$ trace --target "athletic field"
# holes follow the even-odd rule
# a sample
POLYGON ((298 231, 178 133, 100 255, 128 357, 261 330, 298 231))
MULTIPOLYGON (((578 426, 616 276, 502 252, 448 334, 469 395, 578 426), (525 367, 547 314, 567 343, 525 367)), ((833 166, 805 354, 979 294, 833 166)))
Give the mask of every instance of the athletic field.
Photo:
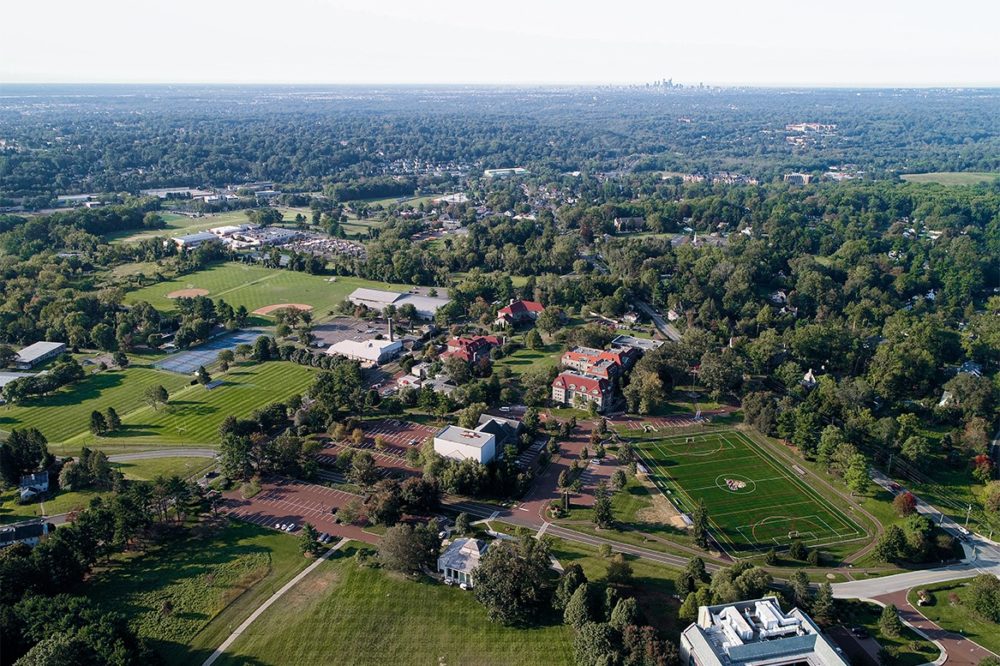
POLYGON ((322 319, 358 287, 404 291, 410 287, 374 282, 352 277, 330 277, 226 261, 206 269, 130 292, 126 296, 126 303, 146 301, 162 312, 175 311, 176 301, 166 296, 175 291, 186 289, 207 289, 207 297, 215 301, 222 299, 234 307, 242 305, 250 312, 269 305, 295 303, 312 305, 314 318, 322 319))
POLYGON ((657 487, 683 511, 690 514, 701 499, 705 501, 713 534, 722 547, 734 552, 783 547, 796 539, 811 547, 830 545, 863 538, 867 535, 852 519, 809 486, 795 469, 776 459, 745 435, 735 430, 712 433, 649 438, 650 432, 634 442, 657 487))

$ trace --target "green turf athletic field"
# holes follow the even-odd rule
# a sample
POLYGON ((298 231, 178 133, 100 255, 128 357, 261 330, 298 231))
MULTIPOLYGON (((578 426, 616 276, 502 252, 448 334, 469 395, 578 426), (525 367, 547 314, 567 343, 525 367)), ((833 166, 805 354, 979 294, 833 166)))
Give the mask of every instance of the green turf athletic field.
POLYGON ((705 502, 713 534, 723 547, 734 552, 782 547, 797 539, 812 547, 828 545, 864 538, 866 534, 858 524, 814 490, 783 462, 777 460, 747 436, 737 431, 721 431, 712 433, 636 439, 635 444, 654 482, 681 510, 690 513, 702 498, 705 502))
POLYGON ((332 283, 329 277, 227 261, 206 269, 130 292, 125 296, 128 303, 147 301, 160 311, 169 312, 175 309, 176 302, 166 296, 175 291, 194 288, 207 290, 209 299, 223 299, 234 307, 244 306, 251 312, 265 306, 284 303, 296 303, 312 305, 315 318, 322 319, 358 287, 405 290, 406 286, 374 282, 352 277, 336 277, 332 283))

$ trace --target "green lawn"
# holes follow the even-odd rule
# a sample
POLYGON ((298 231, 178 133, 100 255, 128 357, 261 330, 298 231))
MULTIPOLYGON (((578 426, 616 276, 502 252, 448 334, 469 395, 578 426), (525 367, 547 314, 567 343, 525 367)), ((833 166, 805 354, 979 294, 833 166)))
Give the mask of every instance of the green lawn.
POLYGON ((875 604, 856 600, 845 601, 841 600, 836 603, 841 622, 847 627, 864 626, 871 636, 889 652, 896 656, 891 663, 901 666, 920 666, 933 662, 941 653, 935 645, 904 626, 903 631, 899 637, 888 637, 879 630, 878 621, 882 609, 875 604))
POLYGON ((512 372, 520 374, 528 371, 551 367, 559 364, 564 346, 557 343, 546 345, 542 348, 533 350, 525 348, 519 349, 512 354, 496 362, 496 365, 510 368, 512 372))
POLYGON ((224 262, 207 269, 130 292, 125 296, 128 303, 147 301, 161 311, 172 312, 177 304, 166 295, 180 289, 197 288, 208 290, 210 298, 224 300, 235 307, 243 305, 251 312, 264 306, 283 303, 300 303, 313 306, 316 318, 324 318, 352 292, 359 287, 382 289, 406 290, 408 286, 374 282, 351 277, 336 277, 333 283, 329 277, 231 262, 224 262))
POLYGON ((982 183, 987 183, 1000 178, 1000 173, 986 172, 930 172, 932 173, 914 174, 905 174, 900 177, 905 181, 915 183, 933 183, 950 186, 957 185, 972 185, 982 183))
POLYGON ((16 522, 37 517, 57 515, 86 508, 93 497, 103 495, 104 493, 92 490, 72 491, 59 491, 52 497, 43 502, 34 502, 23 505, 17 503, 17 489, 0 494, 0 523, 16 522))
POLYGON ((908 593, 908 602, 926 617, 946 630, 961 634, 970 640, 993 652, 1000 652, 1000 628, 997 624, 981 618, 968 606, 969 592, 968 584, 972 579, 963 579, 921 588, 915 588, 908 593), (917 589, 925 589, 934 595, 936 601, 931 605, 917 607, 917 589), (953 603, 950 598, 953 594, 958 599, 953 603))
POLYGON ((165 457, 116 463, 111 464, 124 474, 126 478, 136 480, 152 480, 159 476, 168 477, 176 475, 186 479, 209 469, 215 465, 214 459, 203 457, 165 457))
POLYGON ((112 406, 121 416, 145 406, 142 395, 145 388, 162 384, 171 395, 189 384, 189 378, 175 373, 170 373, 143 366, 136 365, 120 371, 106 371, 89 375, 79 382, 62 388, 49 396, 32 399, 21 405, 0 407, 0 429, 8 431, 14 428, 35 427, 41 430, 50 443, 62 443, 86 431, 89 426, 89 417, 93 410, 103 411, 112 406))
POLYGON ((526 629, 509 628, 490 622, 472 594, 436 582, 411 580, 382 570, 359 567, 349 552, 322 564, 278 603, 271 607, 235 642, 218 664, 317 664, 328 663, 375 664, 488 664, 493 665, 572 664, 572 630, 560 624, 526 629))
POLYGON ((316 369, 287 362, 275 362, 235 366, 228 373, 217 375, 225 383, 210 391, 199 385, 192 386, 188 377, 169 372, 134 367, 121 372, 97 374, 73 386, 65 387, 52 396, 32 401, 28 405, 0 408, 0 427, 7 429, 30 426, 39 428, 49 441, 51 450, 58 454, 76 454, 82 446, 111 450, 138 446, 143 448, 177 445, 216 445, 218 427, 226 416, 247 417, 258 408, 307 390, 316 374, 316 369), (94 410, 104 411, 110 406, 116 408, 124 427, 117 433, 98 437, 89 432, 89 415, 94 410), (163 384, 171 395, 168 406, 154 410, 143 402, 142 394, 145 386, 163 384))
POLYGON ((121 612, 140 636, 144 637, 168 664, 200 664, 256 607, 310 562, 299 553, 297 538, 247 523, 225 522, 221 528, 205 534, 193 534, 147 554, 118 557, 110 567, 97 572, 86 590, 87 595, 105 609, 121 612))
POLYGON ((705 502, 712 531, 724 547, 737 551, 786 546, 792 539, 799 539, 812 548, 862 539, 866 533, 853 520, 747 436, 737 431, 717 431, 709 433, 652 438, 648 433, 632 438, 656 485, 685 512, 691 513, 701 499, 705 502))

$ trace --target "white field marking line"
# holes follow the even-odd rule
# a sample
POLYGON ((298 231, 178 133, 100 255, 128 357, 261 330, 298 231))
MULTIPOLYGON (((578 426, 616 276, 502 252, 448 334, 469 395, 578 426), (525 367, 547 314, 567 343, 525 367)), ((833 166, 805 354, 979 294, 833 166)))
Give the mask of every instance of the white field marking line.
POLYGON ((335 545, 276 592, 259 607, 238 627, 228 637, 205 661, 202 666, 211 666, 240 635, 245 632, 256 619, 287 592, 308 575, 324 561, 329 559, 334 553, 347 543, 349 539, 343 538, 335 545))
MULTIPOLYGON (((731 548, 735 548, 735 545, 729 538, 718 524, 710 516, 709 521, 710 525, 714 526, 713 533, 717 536, 715 537, 721 548, 722 544, 723 539, 731 548)), ((673 479, 675 487, 677 488, 679 494, 685 499, 685 503, 691 507, 688 511, 692 511, 696 505, 691 497, 680 483, 675 479, 673 479)), ((673 478, 668 474, 663 474, 660 470, 664 469, 659 464, 649 465, 649 469, 657 469, 657 475, 669 479, 673 478)), ((654 484, 668 501, 672 500, 663 492, 663 488, 654 480, 654 484)), ((641 448, 637 447, 640 457, 642 457, 641 448)))
MULTIPOLYGON (((800 489, 804 496, 812 498, 818 508, 821 508, 832 516, 836 516, 845 526, 851 524, 852 521, 841 511, 829 501, 812 488, 800 480, 791 475, 787 475, 792 486, 800 489)), ((759 450, 759 457, 767 463, 776 471, 783 474, 785 473, 783 469, 779 467, 777 461, 772 459, 760 446, 741 433, 736 433, 738 437, 744 439, 749 442, 748 447, 755 451, 759 450)), ((857 533, 861 534, 861 530, 857 533)))
MULTIPOLYGON (((750 512, 755 513, 759 513, 760 509, 748 509, 750 508, 733 511, 720 513, 715 513, 714 515, 719 517, 733 515, 750 512)), ((789 506, 793 506, 797 504, 807 504, 810 502, 804 501, 800 502, 782 504, 782 508, 789 506)), ((752 525, 755 523, 751 523, 747 525, 752 525)))
MULTIPOLYGON (((868 535, 861 526, 852 520, 838 507, 813 488, 792 474, 787 474, 791 485, 801 489, 805 496, 813 498, 817 506, 823 509, 833 517, 835 517, 846 526, 851 524, 855 525, 857 534, 862 535, 859 539, 868 535)), ((778 472, 785 473, 784 469, 778 466, 778 462, 753 439, 737 431, 736 435, 748 442, 747 447, 755 451, 759 451, 760 457, 778 472)))
MULTIPOLYGON (((753 479, 749 477, 745 477, 749 480, 756 484, 763 483, 763 482, 780 480, 785 477, 773 477, 762 479, 753 479)), ((712 489, 720 490, 721 488, 716 484, 711 484, 713 485, 690 489, 693 492, 697 492, 712 489)), ((734 476, 743 476, 745 475, 734 473, 730 473, 734 476)), ((749 493, 733 493, 736 494, 751 494, 749 493)), ((726 473, 719 475, 725 477, 726 473)), ((784 506, 788 504, 783 504, 784 506)))

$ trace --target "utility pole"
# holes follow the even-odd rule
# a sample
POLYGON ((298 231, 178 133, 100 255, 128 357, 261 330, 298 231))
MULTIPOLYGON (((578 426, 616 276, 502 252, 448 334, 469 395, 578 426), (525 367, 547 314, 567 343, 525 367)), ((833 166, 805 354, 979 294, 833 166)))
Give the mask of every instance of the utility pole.
POLYGON ((966 529, 968 525, 971 512, 972 505, 970 503, 967 508, 967 514, 965 524, 966 529))
POLYGON ((887 473, 886 471, 887 476, 891 475, 891 469, 894 456, 894 452, 890 452, 890 455, 889 460, 887 466, 887 473))

